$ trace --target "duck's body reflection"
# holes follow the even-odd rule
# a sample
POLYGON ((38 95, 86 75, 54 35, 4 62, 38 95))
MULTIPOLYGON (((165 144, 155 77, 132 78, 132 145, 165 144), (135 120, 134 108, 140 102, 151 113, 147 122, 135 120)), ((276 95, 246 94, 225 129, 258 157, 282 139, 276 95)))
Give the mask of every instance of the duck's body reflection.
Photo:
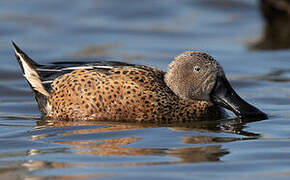
MULTIPOLYGON (((207 136, 183 136, 181 144, 194 145, 193 147, 169 148, 136 148, 128 146, 142 140, 142 136, 138 138, 138 135, 129 136, 125 132, 122 136, 121 132, 132 130, 136 130, 148 128, 154 128, 167 127, 174 131, 186 131, 213 132, 222 131, 222 129, 236 133, 247 135, 251 135, 251 139, 257 135, 242 131, 243 126, 239 123, 236 127, 231 121, 232 126, 231 130, 220 123, 216 122, 204 123, 206 122, 198 123, 189 123, 167 124, 157 123, 153 124, 145 123, 112 122, 74 121, 39 121, 37 129, 47 128, 77 127, 87 126, 88 128, 83 129, 83 128, 64 131, 60 136, 74 135, 97 134, 111 133, 115 132, 120 133, 117 137, 113 135, 112 138, 104 138, 95 140, 91 138, 87 140, 74 139, 62 141, 55 141, 58 143, 70 145, 76 150, 75 153, 82 154, 88 154, 102 156, 133 156, 156 155, 164 155, 173 156, 179 158, 179 161, 170 163, 193 163, 211 161, 218 161, 220 157, 228 153, 226 150, 222 149, 219 143, 223 143, 246 139, 250 138, 215 137, 207 136)), ((34 136, 35 139, 39 139, 39 136, 34 136)), ((236 119, 232 120, 236 122, 236 119)))
MULTIPOLYGON (((52 144, 60 144, 60 148, 46 150, 36 149, 32 149, 25 154, 28 156, 37 156, 41 154, 59 153, 61 158, 52 162, 45 160, 38 160, 34 158, 21 164, 31 172, 43 169, 74 169, 72 168, 82 169, 85 165, 83 158, 87 159, 90 167, 99 168, 146 166, 152 166, 200 163, 221 161, 222 157, 230 153, 223 145, 230 142, 245 140, 256 138, 258 134, 243 131, 243 123, 238 119, 216 122, 204 122, 167 124, 154 122, 154 124, 146 123, 112 122, 74 121, 59 121, 39 120, 31 138, 33 141, 51 141, 52 144), (153 143, 152 136, 147 136, 146 133, 153 133, 153 138, 156 131, 159 136, 156 140, 162 139, 168 141, 159 146, 153 143), (229 136, 220 136, 220 131, 230 133, 229 136), (244 136, 237 136, 232 134, 238 134, 244 136)), ((60 179, 73 178, 99 177, 108 176, 114 176, 117 174, 111 173, 96 173, 79 175, 59 176, 60 179)))

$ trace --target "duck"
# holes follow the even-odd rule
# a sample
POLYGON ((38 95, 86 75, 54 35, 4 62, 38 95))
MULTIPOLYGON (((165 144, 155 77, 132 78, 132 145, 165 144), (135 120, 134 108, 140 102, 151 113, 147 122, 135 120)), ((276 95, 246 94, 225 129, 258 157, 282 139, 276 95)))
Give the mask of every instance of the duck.
POLYGON ((34 93, 42 117, 58 120, 88 120, 111 121, 173 121, 210 120, 217 120, 227 116, 225 109, 233 112, 237 117, 244 118, 251 118, 255 117, 266 118, 266 114, 244 100, 235 92, 226 77, 223 69, 219 63, 211 56, 204 52, 196 51, 187 51, 175 57, 170 64, 167 72, 149 66, 125 63, 126 62, 112 61, 78 62, 57 62, 45 65, 36 63, 12 41, 16 58, 22 71, 23 75, 34 93))

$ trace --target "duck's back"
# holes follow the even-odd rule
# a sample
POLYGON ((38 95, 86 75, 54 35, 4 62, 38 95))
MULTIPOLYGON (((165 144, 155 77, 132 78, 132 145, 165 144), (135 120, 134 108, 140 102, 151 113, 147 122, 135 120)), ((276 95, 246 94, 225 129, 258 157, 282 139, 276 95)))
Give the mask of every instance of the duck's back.
POLYGON ((54 118, 82 119, 119 120, 141 120, 152 119, 157 117, 156 111, 164 111, 166 110, 161 108, 161 104, 168 98, 171 99, 176 97, 164 82, 164 72, 150 67, 131 65, 129 66, 117 66, 109 68, 100 68, 84 69, 80 68, 58 77, 52 82, 51 87, 50 96, 48 100, 48 110, 47 116, 54 118))

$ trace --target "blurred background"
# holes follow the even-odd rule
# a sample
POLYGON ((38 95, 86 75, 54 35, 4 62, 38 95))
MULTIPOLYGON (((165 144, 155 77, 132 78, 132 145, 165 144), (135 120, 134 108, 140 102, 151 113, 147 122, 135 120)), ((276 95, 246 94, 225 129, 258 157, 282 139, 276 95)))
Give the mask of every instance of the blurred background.
POLYGON ((7 179, 141 179, 251 179, 289 179, 290 151, 290 124, 289 120, 290 98, 290 0, 147 0, 69 0, 1 0, 0 7, 0 178, 7 179), (96 122, 51 122, 39 119, 40 115, 32 93, 20 72, 11 44, 13 39, 30 57, 40 63, 47 63, 56 61, 105 60, 116 60, 153 66, 165 70, 175 56, 187 50, 205 51, 217 59, 224 68, 227 76, 239 94, 245 99, 269 114, 269 120, 254 122, 247 122, 235 119, 231 119, 219 122, 195 122, 188 124, 135 124, 96 122))

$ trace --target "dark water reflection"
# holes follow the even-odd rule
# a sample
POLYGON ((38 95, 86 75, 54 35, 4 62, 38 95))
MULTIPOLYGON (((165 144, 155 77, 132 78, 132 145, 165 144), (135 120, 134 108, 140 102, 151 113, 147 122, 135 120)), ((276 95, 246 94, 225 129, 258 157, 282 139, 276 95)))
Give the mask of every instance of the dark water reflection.
POLYGON ((30 1, 4 0, 0 4, 0 132, 0 175, 2 179, 161 179, 289 179, 290 151, 290 120, 290 87, 289 83, 290 51, 286 50, 268 51, 249 51, 249 46, 258 39, 263 31, 263 20, 260 14, 258 0, 223 0, 219 1, 207 0, 132 1, 90 0, 80 2, 76 0, 67 1, 57 0, 30 1), (11 40, 15 41, 35 59, 42 63, 60 61, 91 61, 97 59, 123 60, 129 62, 151 65, 165 70, 173 57, 185 50, 191 49, 202 50, 211 54, 219 60, 232 84, 239 94, 248 101, 268 113, 269 119, 261 121, 248 119, 241 120, 234 118, 217 121, 172 123, 91 122, 39 120, 40 115, 29 87, 21 75, 10 45, 11 40))
POLYGON ((257 50, 266 50, 271 49, 269 50, 289 49, 290 47, 290 20, 290 1, 286 0, 272 1, 274 0, 261 0, 260 3, 261 14, 262 14, 265 21, 265 23, 262 37, 255 43, 251 46, 252 49, 257 50))

